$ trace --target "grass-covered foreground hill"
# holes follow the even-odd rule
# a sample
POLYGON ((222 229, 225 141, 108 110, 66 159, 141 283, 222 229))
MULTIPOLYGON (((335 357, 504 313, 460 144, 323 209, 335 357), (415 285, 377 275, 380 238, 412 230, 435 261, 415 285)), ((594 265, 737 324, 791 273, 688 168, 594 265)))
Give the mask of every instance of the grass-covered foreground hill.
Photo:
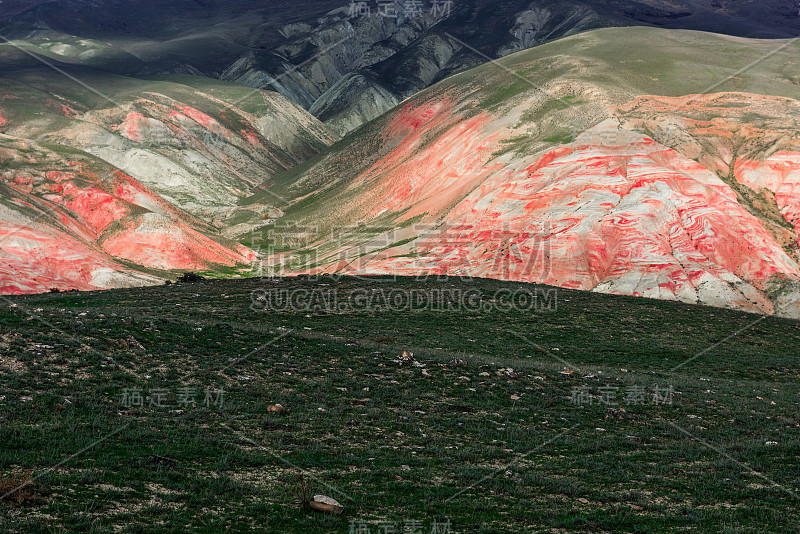
POLYGON ((89 293, 69 293, 3 298, 0 307, 0 531, 5 533, 216 532, 796 532, 800 526, 798 355, 800 322, 713 308, 486 280, 445 279, 326 278, 222 281, 89 293), (345 505, 342 516, 329 516, 301 508, 297 495, 301 473, 311 492, 329 495, 345 505))

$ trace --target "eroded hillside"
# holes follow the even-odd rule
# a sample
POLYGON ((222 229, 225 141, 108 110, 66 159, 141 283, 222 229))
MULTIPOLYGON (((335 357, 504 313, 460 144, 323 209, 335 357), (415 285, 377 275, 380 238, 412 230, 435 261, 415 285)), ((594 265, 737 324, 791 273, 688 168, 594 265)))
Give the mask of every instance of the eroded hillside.
POLYGON ((797 162, 800 143, 795 133, 800 91, 786 70, 793 55, 780 53, 707 95, 700 94, 739 64, 770 51, 768 43, 694 33, 643 30, 601 30, 566 39, 448 79, 347 138, 345 145, 309 167, 283 174, 267 183, 268 190, 297 200, 283 208, 288 216, 276 226, 257 229, 267 246, 274 246, 271 268, 292 272, 399 273, 446 273, 548 283, 568 287, 737 307, 760 313, 798 314, 797 162), (304 249, 315 251, 299 264, 297 250, 280 254, 281 232, 293 232, 293 225, 304 228, 304 249), (693 67, 701 56, 706 58, 703 70, 693 67))
MULTIPOLYGON (((237 202, 273 174, 292 167, 331 144, 337 138, 315 118, 280 95, 192 77, 152 80, 142 80, 85 72, 73 72, 86 82, 73 82, 29 59, 31 68, 14 68, 0 78, 0 185, 3 189, 0 222, 3 266, 0 275, 3 293, 39 292, 54 289, 92 289, 156 283, 175 271, 206 270, 233 275, 247 271, 256 254, 222 235, 241 215, 237 202)), ((244 218, 270 214, 269 206, 250 206, 244 218)))

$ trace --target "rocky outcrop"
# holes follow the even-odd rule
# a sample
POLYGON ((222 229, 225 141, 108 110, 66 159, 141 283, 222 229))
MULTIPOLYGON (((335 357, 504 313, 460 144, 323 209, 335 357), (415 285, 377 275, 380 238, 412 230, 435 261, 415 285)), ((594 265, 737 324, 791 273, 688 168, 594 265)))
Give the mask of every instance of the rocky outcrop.
POLYGON ((425 224, 413 225, 389 239, 372 238, 389 246, 360 243, 361 256, 341 264, 342 250, 331 255, 338 260, 325 269, 353 274, 453 274, 542 283, 572 288, 738 308, 760 313, 772 313, 777 310, 766 294, 769 284, 800 280, 799 267, 758 219, 737 202, 734 190, 708 169, 645 136, 618 128, 616 122, 606 122, 581 134, 575 142, 507 165, 480 164, 497 145, 491 136, 480 135, 487 126, 485 117, 453 130, 436 142, 436 152, 424 152, 394 164, 385 159, 367 173, 382 177, 375 184, 367 220, 376 220, 389 210, 403 212, 405 220, 436 214, 444 215, 425 224), (452 164, 435 167, 435 161, 452 157, 452 164))
POLYGON ((273 90, 285 95, 304 107, 308 108, 347 74, 373 65, 390 57, 410 44, 428 27, 436 20, 430 15, 407 17, 402 10, 398 10, 393 17, 380 16, 376 13, 352 14, 347 7, 332 11, 309 24, 289 24, 279 30, 285 38, 278 46, 270 50, 249 52, 231 65, 222 74, 221 78, 253 87, 273 90))
POLYGON ((373 79, 360 74, 347 74, 312 105, 309 111, 327 125, 332 130, 338 134, 343 136, 361 125, 378 117, 398 104, 398 98, 373 79))
POLYGON ((619 20, 599 14, 596 9, 589 5, 582 5, 564 1, 548 4, 542 4, 532 3, 529 7, 518 14, 509 32, 511 35, 508 41, 499 48, 497 54, 503 56, 559 38, 602 26, 613 26, 619 24, 619 20))
POLYGON ((800 113, 800 101, 788 98, 740 93, 724 93, 681 97, 642 96, 622 107, 618 115, 628 127, 642 130, 661 142, 691 157, 716 173, 736 191, 738 201, 760 218, 784 249, 796 260, 800 260, 800 231, 797 226, 800 215, 800 190, 797 186, 798 179, 800 144, 795 135, 795 125, 788 118, 800 113))
POLYGON ((248 52, 223 73, 222 78, 252 86, 276 90, 297 102, 340 132, 348 131, 375 116, 365 112, 362 97, 370 101, 382 89, 402 100, 440 80, 484 62, 560 38, 596 28, 640 24, 707 30, 756 37, 791 36, 798 14, 783 10, 778 1, 766 6, 771 15, 753 10, 746 5, 721 4, 713 2, 682 2, 656 3, 648 1, 584 0, 511 1, 499 6, 494 2, 472 0, 452 3, 435 16, 427 9, 409 16, 410 2, 396 2, 396 17, 379 16, 373 4, 365 3, 367 11, 334 10, 322 17, 286 25, 279 30, 284 39, 276 46, 263 51, 248 52), (341 89, 352 85, 359 80, 358 90, 345 94, 341 89), (331 102, 336 99, 336 113, 330 113, 331 102), (373 88, 366 95, 364 83, 373 88))
POLYGON ((60 213, 48 204, 38 205, 27 197, 13 190, 5 183, 0 183, 0 244, 0 294, 18 294, 46 292, 52 289, 67 290, 71 289, 86 290, 152 285, 161 281, 156 277, 136 272, 121 264, 80 235, 80 228, 71 228, 54 219, 52 215, 60 213))
POLYGON ((751 189, 758 191, 767 190, 773 194, 774 200, 786 221, 794 227, 800 240, 800 152, 779 151, 762 161, 756 161, 743 158, 738 158, 735 164, 734 172, 737 180, 751 189))

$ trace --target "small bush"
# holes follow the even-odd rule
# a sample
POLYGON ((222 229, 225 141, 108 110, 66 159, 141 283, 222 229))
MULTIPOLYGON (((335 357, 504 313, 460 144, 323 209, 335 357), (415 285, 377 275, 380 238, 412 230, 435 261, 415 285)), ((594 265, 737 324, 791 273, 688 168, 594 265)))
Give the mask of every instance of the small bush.
POLYGON ((199 282, 204 280, 206 278, 193 272, 187 272, 182 275, 178 278, 178 282, 184 283, 188 283, 199 282))
POLYGON ((28 470, 24 472, 12 475, 4 475, 0 474, 0 503, 12 504, 20 506, 33 503, 36 499, 36 488, 31 475, 33 470, 28 470))

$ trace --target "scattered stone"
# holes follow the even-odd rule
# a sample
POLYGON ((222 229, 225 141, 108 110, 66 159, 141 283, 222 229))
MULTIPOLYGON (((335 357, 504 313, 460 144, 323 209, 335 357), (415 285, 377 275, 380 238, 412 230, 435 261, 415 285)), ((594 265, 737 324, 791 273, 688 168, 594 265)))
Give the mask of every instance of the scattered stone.
POLYGON ((332 498, 322 495, 315 495, 308 504, 315 511, 337 515, 342 514, 344 507, 339 502, 332 498))
POLYGON ((605 415, 605 419, 611 419, 609 418, 618 419, 623 419, 627 417, 627 411, 623 408, 608 408, 605 415))
POLYGON ((274 413, 279 414, 288 412, 289 410, 284 407, 280 404, 272 404, 267 407, 267 412, 270 413, 274 413))
POLYGON ((131 334, 125 338, 124 343, 129 350, 145 351, 145 347, 139 343, 131 334))

